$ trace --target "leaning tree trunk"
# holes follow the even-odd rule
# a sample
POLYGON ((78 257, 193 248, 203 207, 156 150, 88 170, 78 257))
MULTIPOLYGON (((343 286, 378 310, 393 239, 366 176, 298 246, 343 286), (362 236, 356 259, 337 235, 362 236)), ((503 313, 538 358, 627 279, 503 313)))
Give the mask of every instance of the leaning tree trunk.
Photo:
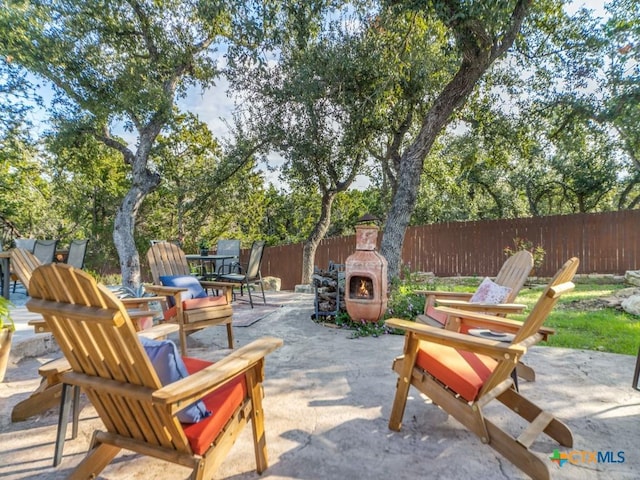
POLYGON ((323 193, 322 199, 321 213, 311 233, 303 247, 302 277, 301 282, 303 285, 310 284, 312 280, 313 270, 315 259, 315 253, 320 242, 324 237, 330 225, 332 204, 337 194, 336 190, 323 193))
POLYGON ((119 258, 122 277, 122 285, 134 288, 141 284, 141 271, 140 258, 135 243, 134 231, 138 212, 143 201, 149 193, 155 189, 160 182, 160 175, 150 172, 146 167, 148 154, 143 156, 140 151, 145 152, 149 149, 140 147, 133 165, 132 178, 132 186, 125 196, 116 213, 114 224, 113 239, 119 258))
MULTIPOLYGON (((421 128, 415 140, 405 151, 401 157, 396 190, 385 225, 381 245, 381 254, 387 259, 389 284, 393 278, 399 277, 404 236, 416 204, 424 160, 430 151, 437 136, 450 120, 452 113, 462 106, 480 78, 493 62, 511 46, 527 13, 531 0, 519 0, 514 7, 508 27, 502 37, 494 38, 485 31, 483 25, 476 20, 457 15, 448 16, 445 20, 455 37, 462 56, 460 67, 453 79, 446 85, 423 120, 421 128)), ((455 1, 444 1, 453 11, 460 6, 455 1)))

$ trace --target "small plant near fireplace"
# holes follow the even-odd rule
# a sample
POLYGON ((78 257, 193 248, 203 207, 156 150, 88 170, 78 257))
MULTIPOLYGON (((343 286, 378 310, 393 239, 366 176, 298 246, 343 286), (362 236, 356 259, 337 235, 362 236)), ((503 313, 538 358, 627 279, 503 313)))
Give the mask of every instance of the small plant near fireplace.
POLYGON ((387 334, 392 332, 384 324, 383 319, 377 322, 373 322, 364 320, 356 321, 352 320, 348 313, 344 312, 337 315, 335 321, 336 325, 350 330, 352 331, 350 338, 370 337, 368 336, 376 337, 387 334))

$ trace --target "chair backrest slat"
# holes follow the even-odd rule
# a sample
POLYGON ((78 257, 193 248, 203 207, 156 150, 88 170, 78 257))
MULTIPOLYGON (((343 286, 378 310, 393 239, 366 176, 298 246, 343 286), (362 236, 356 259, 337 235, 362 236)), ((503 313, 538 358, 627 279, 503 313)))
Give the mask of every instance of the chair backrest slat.
POLYGON ((514 301, 527 279, 534 265, 533 256, 528 250, 521 250, 510 257, 506 260, 495 278, 495 282, 500 285, 511 288, 511 291, 504 301, 504 303, 510 303, 514 301))
POLYGON ((188 275, 191 273, 189 267, 188 262, 184 253, 180 247, 170 242, 160 242, 151 246, 147 253, 147 258, 152 275, 153 283, 157 285, 161 285, 160 276, 169 275, 188 275))
POLYGON ((34 270, 42 264, 35 255, 27 250, 19 248, 15 248, 11 250, 10 257, 10 261, 11 269, 13 273, 23 285, 28 292, 29 290, 30 282, 34 270))

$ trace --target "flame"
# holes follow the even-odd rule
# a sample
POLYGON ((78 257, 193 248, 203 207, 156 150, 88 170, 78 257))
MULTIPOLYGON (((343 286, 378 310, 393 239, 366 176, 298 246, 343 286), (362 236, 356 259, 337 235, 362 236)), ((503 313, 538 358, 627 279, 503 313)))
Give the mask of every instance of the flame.
POLYGON ((360 282, 360 286, 357 292, 357 295, 361 297, 369 297, 369 291, 367 288, 367 284, 365 279, 361 279, 360 282))

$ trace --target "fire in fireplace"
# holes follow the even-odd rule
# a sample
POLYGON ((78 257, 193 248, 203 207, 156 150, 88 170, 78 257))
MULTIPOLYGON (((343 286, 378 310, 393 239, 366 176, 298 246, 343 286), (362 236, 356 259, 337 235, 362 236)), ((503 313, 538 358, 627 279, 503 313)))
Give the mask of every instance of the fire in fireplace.
POLYGON ((373 280, 369 278, 365 277, 357 276, 353 276, 350 280, 349 294, 351 298, 364 299, 369 299, 369 300, 373 298, 373 280))
POLYGON ((376 244, 378 229, 375 225, 357 225, 356 230, 356 251, 345 260, 346 284, 349 288, 345 297, 346 309, 352 319, 376 322, 382 317, 386 310, 387 304, 387 260, 376 251, 376 244))

